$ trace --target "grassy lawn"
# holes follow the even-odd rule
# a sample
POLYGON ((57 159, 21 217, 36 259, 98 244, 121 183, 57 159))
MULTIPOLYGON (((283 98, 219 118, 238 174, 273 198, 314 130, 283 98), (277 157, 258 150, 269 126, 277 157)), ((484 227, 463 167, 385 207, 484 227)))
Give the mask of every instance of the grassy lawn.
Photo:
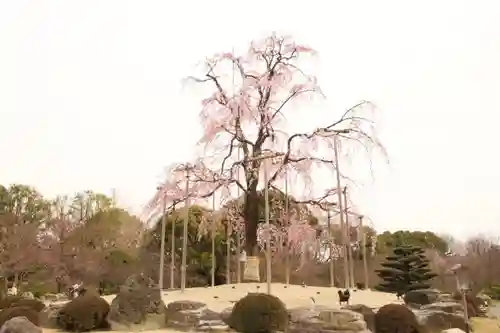
POLYGON ((482 318, 473 318, 471 319, 474 332, 475 333, 500 333, 500 320, 498 319, 482 318))

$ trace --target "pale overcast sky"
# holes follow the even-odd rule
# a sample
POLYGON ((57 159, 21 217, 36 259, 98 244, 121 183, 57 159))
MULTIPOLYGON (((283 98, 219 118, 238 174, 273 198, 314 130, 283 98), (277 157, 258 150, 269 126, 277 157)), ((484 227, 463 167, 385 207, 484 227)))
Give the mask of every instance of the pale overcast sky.
MULTIPOLYGON (((274 30, 295 36, 298 41, 311 45, 320 53, 315 68, 328 101, 316 107, 331 109, 333 115, 361 99, 371 99, 378 107, 380 136, 389 151, 391 163, 388 167, 377 163, 375 179, 357 191, 355 201, 361 212, 370 215, 377 229, 431 229, 461 237, 479 232, 500 235, 500 212, 497 207, 500 196, 500 159, 495 152, 500 142, 497 123, 500 107, 500 22, 498 18, 498 1, 425 0, 417 1, 293 1, 276 0, 230 1, 76 0, 0 0, 0 137, 3 152, 0 156, 0 183, 30 183, 49 196, 89 188, 107 193, 116 187, 119 204, 135 211, 150 197, 166 165, 194 157, 193 147, 199 136, 199 96, 181 84, 181 78, 195 73, 195 65, 206 56, 221 51, 244 48, 251 39, 262 37, 274 30)), ((288 121, 320 125, 329 119, 310 119, 303 114, 288 121)))

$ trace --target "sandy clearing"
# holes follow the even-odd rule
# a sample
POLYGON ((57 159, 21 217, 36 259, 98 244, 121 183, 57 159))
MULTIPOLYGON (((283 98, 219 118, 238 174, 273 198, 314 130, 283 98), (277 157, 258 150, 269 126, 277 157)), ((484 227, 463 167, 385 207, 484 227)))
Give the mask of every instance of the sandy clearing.
MULTIPOLYGON (((190 300, 206 303, 209 308, 215 311, 221 311, 226 308, 231 306, 238 300, 249 292, 266 292, 267 285, 264 283, 243 283, 239 284, 233 284, 214 287, 198 288, 189 288, 182 292, 179 290, 169 291, 167 290, 163 292, 163 299, 166 304, 174 301, 183 300, 190 300)), ((273 283, 270 292, 280 298, 289 308, 305 306, 311 308, 314 304, 319 305, 335 307, 339 307, 338 300, 338 288, 318 287, 304 287, 297 285, 290 285, 285 288, 285 284, 277 283, 273 283), (314 297, 314 303, 310 298, 314 297)), ((389 303, 400 303, 394 294, 385 293, 368 290, 352 291, 350 304, 364 304, 370 307, 376 308, 389 303)), ((176 330, 163 329, 152 331, 140 331, 144 333, 180 333, 176 330)), ((115 296, 114 295, 103 296, 110 303, 115 296)), ((44 329, 44 333, 54 333, 58 330, 44 329)))
MULTIPOLYGON (((183 300, 191 300, 206 303, 209 308, 215 311, 220 311, 232 305, 238 300, 249 292, 267 292, 267 285, 264 283, 243 283, 239 284, 234 284, 203 288, 189 288, 182 292, 179 290, 169 291, 167 290, 163 292, 163 299, 166 304, 174 301, 183 300)), ((271 293, 277 296, 286 304, 288 308, 313 305, 312 296, 316 305, 338 307, 338 288, 318 287, 304 287, 297 285, 289 285, 287 288, 285 284, 277 283, 273 283, 271 287, 271 293)), ((394 294, 380 292, 368 290, 360 290, 355 292, 351 292, 350 304, 364 304, 371 307, 379 307, 388 303, 399 302, 394 294)), ((103 296, 110 303, 115 295, 103 296)))

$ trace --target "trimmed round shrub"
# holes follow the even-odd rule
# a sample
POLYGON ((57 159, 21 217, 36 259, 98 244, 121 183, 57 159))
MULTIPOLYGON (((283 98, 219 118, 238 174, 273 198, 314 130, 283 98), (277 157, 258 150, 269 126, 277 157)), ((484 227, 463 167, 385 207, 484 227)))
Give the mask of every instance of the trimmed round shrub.
POLYGON ((12 304, 20 301, 24 299, 23 298, 19 296, 10 295, 0 299, 0 310, 3 309, 9 308, 12 304))
POLYGON ((28 307, 10 307, 12 308, 3 309, 0 313, 0 327, 6 322, 11 319, 17 317, 26 317, 29 321, 38 326, 39 322, 39 319, 38 312, 28 307))
POLYGON ((421 331, 416 316, 409 308, 404 305, 398 304, 388 304, 381 307, 375 315, 375 328, 377 333, 418 333, 421 331))
POLYGON ((234 306, 228 321, 230 327, 241 333, 273 333, 277 331, 286 331, 289 319, 285 304, 281 300, 275 296, 262 293, 250 293, 239 300, 234 306))
POLYGON ((42 311, 45 307, 45 304, 39 300, 35 299, 21 299, 13 303, 9 306, 12 307, 27 307, 32 309, 38 312, 42 311))
POLYGON ((109 329, 109 324, 107 321, 107 316, 110 308, 108 303, 101 297, 94 295, 85 295, 76 298, 68 303, 59 311, 56 322, 59 327, 64 330, 74 332, 84 332, 97 329, 109 329))

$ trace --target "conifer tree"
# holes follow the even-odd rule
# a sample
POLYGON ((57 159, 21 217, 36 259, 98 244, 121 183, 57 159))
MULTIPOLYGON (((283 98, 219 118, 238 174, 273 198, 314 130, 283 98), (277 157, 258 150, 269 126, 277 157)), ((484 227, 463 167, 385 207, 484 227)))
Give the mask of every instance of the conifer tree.
POLYGON ((426 289, 430 287, 429 281, 436 276, 429 267, 429 261, 425 255, 424 251, 421 247, 406 245, 401 245, 393 249, 393 253, 386 257, 386 261, 381 264, 382 268, 375 271, 383 281, 376 288, 377 290, 396 293, 399 297, 409 291, 420 289, 426 289))

